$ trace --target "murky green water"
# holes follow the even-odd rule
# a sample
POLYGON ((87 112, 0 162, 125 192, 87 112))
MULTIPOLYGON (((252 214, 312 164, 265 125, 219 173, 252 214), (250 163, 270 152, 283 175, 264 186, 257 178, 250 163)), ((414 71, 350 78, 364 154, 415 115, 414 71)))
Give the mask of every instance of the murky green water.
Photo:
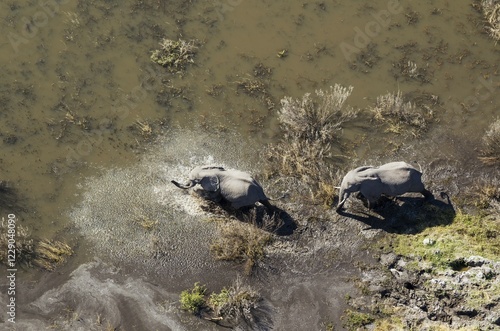
MULTIPOLYGON (((201 1, 75 1, 49 1, 45 7, 34 1, 4 2, 0 4, 3 36, 0 45, 1 78, 0 83, 0 132, 1 138, 0 161, 1 179, 10 181, 22 198, 27 210, 20 215, 36 236, 52 238, 72 224, 69 214, 83 199, 81 186, 89 176, 96 176, 114 167, 134 167, 148 151, 156 135, 161 136, 172 127, 190 131, 207 130, 224 136, 238 133, 241 147, 256 159, 259 148, 280 138, 276 114, 283 96, 297 97, 337 83, 355 88, 347 104, 364 109, 373 105, 378 95, 400 90, 406 93, 426 93, 436 96, 433 124, 422 140, 422 150, 409 152, 430 161, 444 156, 452 159, 464 154, 475 155, 485 129, 499 114, 499 48, 482 30, 482 16, 466 1, 423 2, 363 1, 326 1, 322 2, 245 0, 201 1), (171 73, 150 61, 150 55, 163 37, 171 39, 199 40, 199 47, 193 63, 182 74, 171 73), (402 74, 401 69, 409 60, 417 65, 422 75, 412 77, 402 74), (250 95, 240 86, 257 81, 262 85, 250 95), (152 134, 142 131, 139 123, 151 125, 152 134), (464 140, 471 150, 463 152, 464 140)), ((361 160, 382 153, 384 146, 374 137, 359 148, 358 155, 361 160)), ((345 136, 355 141, 360 133, 374 135, 369 122, 361 127, 346 127, 345 136)), ((229 158, 239 153, 230 153, 226 161, 222 155, 215 161, 251 169, 255 163, 229 158)), ((176 160, 170 149, 168 164, 191 165, 189 160, 176 160)))

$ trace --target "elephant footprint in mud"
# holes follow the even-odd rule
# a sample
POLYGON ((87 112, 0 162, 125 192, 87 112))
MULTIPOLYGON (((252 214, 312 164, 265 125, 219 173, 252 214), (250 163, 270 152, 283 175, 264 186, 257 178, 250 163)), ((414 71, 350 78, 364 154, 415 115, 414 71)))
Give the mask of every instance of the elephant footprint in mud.
POLYGON ((369 208, 373 208, 382 196, 388 196, 393 197, 407 193, 414 192, 423 194, 426 199, 433 199, 433 194, 427 190, 422 182, 422 173, 409 164, 404 162, 390 162, 379 167, 367 166, 362 166, 348 172, 343 179, 340 188, 339 199, 337 211, 341 211, 344 204, 351 193, 359 192, 367 201, 369 208))
POLYGON ((232 169, 227 170, 222 167, 212 166, 198 166, 191 171, 189 175, 189 182, 184 185, 172 180, 171 182, 178 187, 184 189, 190 189, 195 193, 205 199, 217 202, 228 201, 232 207, 236 209, 247 206, 253 206, 257 201, 265 206, 270 213, 274 208, 269 202, 270 199, 266 196, 261 185, 248 173, 232 169))

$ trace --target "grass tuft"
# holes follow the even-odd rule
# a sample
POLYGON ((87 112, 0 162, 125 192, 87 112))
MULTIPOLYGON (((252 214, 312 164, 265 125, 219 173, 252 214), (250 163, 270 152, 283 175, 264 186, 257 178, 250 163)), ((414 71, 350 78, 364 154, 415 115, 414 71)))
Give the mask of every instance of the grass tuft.
POLYGON ((493 122, 490 126, 488 130, 483 137, 483 148, 481 152, 481 156, 479 158, 482 162, 488 165, 500 165, 500 118, 493 122))
POLYGON ((73 251, 70 246, 65 243, 58 241, 49 240, 45 239, 37 243, 35 248, 34 255, 33 264, 47 270, 52 271, 59 265, 65 262, 68 256, 73 255, 73 251))
POLYGON ((265 254, 264 249, 272 240, 272 236, 268 233, 252 225, 239 222, 227 222, 220 225, 221 234, 210 247, 211 252, 217 260, 234 261, 244 264, 246 275, 251 274, 253 268, 257 262, 264 258, 265 254))
POLYGON ((347 330, 356 330, 374 322, 376 318, 372 315, 367 313, 363 313, 351 310, 346 310, 342 318, 344 320, 343 325, 347 330))
POLYGON ((410 101, 405 102, 401 90, 396 93, 389 93, 378 97, 375 106, 370 109, 374 114, 375 120, 386 123, 387 127, 386 131, 397 134, 401 134, 410 131, 414 136, 418 136, 428 128, 429 119, 432 115, 432 112, 428 110, 425 115, 418 106, 410 101))

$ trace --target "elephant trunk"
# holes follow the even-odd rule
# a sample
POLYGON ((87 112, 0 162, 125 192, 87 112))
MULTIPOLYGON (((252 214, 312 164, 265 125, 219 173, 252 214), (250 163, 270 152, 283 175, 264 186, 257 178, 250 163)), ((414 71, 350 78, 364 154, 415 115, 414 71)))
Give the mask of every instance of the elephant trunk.
POLYGON ((176 186, 183 189, 188 189, 193 187, 196 183, 193 181, 190 182, 190 183, 183 185, 185 184, 181 184, 173 180, 170 181, 176 186))
POLYGON ((339 200, 336 211, 340 211, 341 210, 344 204, 349 196, 349 193, 344 191, 345 190, 341 188, 340 191, 339 196, 339 200))

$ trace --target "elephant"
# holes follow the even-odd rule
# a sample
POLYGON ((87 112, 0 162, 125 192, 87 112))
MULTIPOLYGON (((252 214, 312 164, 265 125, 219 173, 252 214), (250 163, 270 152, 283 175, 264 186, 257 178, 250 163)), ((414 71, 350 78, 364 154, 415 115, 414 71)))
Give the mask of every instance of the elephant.
POLYGON ((422 173, 406 162, 391 162, 378 167, 368 166, 362 166, 348 172, 343 179, 340 187, 339 200, 337 208, 337 212, 341 211, 344 204, 351 193, 358 192, 368 201, 368 208, 373 208, 382 195, 394 197, 400 195, 411 192, 417 192, 422 194, 428 200, 433 198, 433 194, 425 188, 421 178, 422 173))
POLYGON ((172 180, 171 182, 178 187, 184 189, 190 189, 205 199, 220 202, 224 200, 229 202, 234 209, 238 209, 247 206, 252 206, 257 202, 263 204, 269 211, 273 210, 273 206, 269 202, 270 199, 266 196, 261 185, 248 173, 233 169, 226 169, 222 167, 205 165, 195 167, 189 174, 189 182, 184 185, 172 180))

